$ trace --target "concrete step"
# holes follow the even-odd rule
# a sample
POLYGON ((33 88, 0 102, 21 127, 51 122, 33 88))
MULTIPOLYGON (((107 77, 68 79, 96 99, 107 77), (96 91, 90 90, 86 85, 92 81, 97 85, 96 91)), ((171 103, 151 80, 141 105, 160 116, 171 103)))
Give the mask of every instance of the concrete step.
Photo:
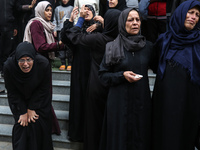
POLYGON ((53 94, 57 94, 70 95, 70 81, 63 81, 57 80, 53 80, 52 82, 53 90, 53 94))
MULTIPOLYGON (((53 94, 52 99, 52 104, 54 109, 57 110, 61 110, 68 111, 69 109, 69 95, 55 94, 53 94)), ((6 93, 4 94, 0 94, 0 106, 8 106, 7 94, 6 93)))
MULTIPOLYGON (((13 125, 15 122, 11 111, 9 107, 10 106, 0 106, 0 123, 3 124, 9 124, 13 125)), ((56 110, 55 109, 55 113, 57 117, 61 130, 67 130, 68 128, 69 113, 68 111, 56 110)))
MULTIPOLYGON (((69 149, 74 150, 82 150, 83 144, 81 143, 74 142, 70 142, 67 138, 67 132, 66 130, 62 130, 61 133, 61 135, 52 135, 52 138, 54 147, 61 148, 69 149)), ((0 141, 9 142, 13 141, 12 140, 12 131, 13 125, 5 124, 0 124, 0 141)))
POLYGON ((68 111, 69 109, 69 102, 70 96, 68 95, 57 94, 53 94, 52 99, 52 104, 54 109, 57 110, 61 110, 68 111))
POLYGON ((70 81, 71 77, 71 71, 62 71, 52 70, 52 80, 57 80, 66 81, 70 81))

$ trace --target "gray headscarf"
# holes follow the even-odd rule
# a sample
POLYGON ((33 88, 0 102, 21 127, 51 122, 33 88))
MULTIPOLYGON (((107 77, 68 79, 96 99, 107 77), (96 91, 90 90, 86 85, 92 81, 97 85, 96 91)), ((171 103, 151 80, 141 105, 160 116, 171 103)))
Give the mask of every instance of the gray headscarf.
POLYGON ((115 40, 111 42, 107 43, 106 48, 106 53, 105 51, 106 59, 106 64, 109 65, 115 64, 119 62, 121 59, 125 58, 124 52, 124 48, 128 51, 135 52, 133 51, 137 51, 143 48, 146 44, 146 40, 144 36, 140 35, 140 33, 139 33, 136 35, 132 35, 128 34, 125 27, 127 18, 130 11, 134 10, 138 12, 136 9, 132 8, 128 8, 121 12, 121 13, 118 20, 118 26, 119 34, 115 40))

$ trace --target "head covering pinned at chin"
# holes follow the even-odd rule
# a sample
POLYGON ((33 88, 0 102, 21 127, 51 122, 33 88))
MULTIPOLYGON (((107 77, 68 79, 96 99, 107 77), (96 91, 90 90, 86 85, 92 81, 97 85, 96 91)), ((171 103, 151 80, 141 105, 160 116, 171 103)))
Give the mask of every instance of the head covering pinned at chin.
MULTIPOLYGON (((133 10, 138 12, 136 9, 132 8, 128 8, 121 12, 121 13, 118 20, 118 26, 119 34, 115 40, 111 42, 109 42, 106 46, 106 64, 108 65, 112 65, 118 63, 121 59, 125 58, 124 53, 124 47, 127 51, 131 51, 131 52, 140 50, 141 49, 146 45, 146 38, 143 36, 139 34, 135 35, 131 35, 127 33, 126 28, 126 23, 129 12, 133 10)), ((138 14, 139 16, 139 13, 138 14)))
POLYGON ((183 2, 179 5, 173 14, 170 21, 170 29, 169 31, 165 33, 160 35, 157 41, 157 46, 161 48, 161 52, 159 65, 158 70, 158 75, 162 80, 165 71, 166 65, 167 60, 172 60, 176 62, 181 65, 182 65, 183 68, 187 69, 190 74, 191 78, 191 82, 192 81, 199 84, 200 86, 200 50, 199 52, 200 46, 200 32, 198 29, 199 25, 200 27, 200 23, 199 20, 195 27, 191 30, 187 30, 184 25, 186 17, 188 11, 196 6, 200 7, 200 2, 195 0, 191 0, 183 2), (165 41, 163 43, 159 42, 161 41, 165 41))

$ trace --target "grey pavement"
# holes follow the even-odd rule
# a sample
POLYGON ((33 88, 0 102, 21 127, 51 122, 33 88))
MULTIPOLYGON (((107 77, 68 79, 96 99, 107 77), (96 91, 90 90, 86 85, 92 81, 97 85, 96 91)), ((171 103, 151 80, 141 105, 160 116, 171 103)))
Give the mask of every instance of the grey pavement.
MULTIPOLYGON (((12 150, 12 144, 9 142, 0 142, 0 150, 12 150)), ((71 150, 73 149, 68 149, 58 148, 54 148, 54 150, 71 150)))

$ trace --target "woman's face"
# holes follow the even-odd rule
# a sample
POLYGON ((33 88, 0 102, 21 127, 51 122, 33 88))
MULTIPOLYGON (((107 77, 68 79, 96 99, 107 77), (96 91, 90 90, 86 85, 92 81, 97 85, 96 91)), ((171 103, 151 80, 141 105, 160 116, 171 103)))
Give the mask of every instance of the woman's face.
POLYGON ((70 1, 68 0, 62 0, 62 3, 65 5, 70 1))
POLYGON ((135 35, 139 33, 141 24, 140 18, 138 12, 134 10, 133 10, 131 11, 130 11, 126 21, 126 26, 125 26, 127 33, 131 35, 135 35))
POLYGON ((51 21, 52 13, 52 7, 50 6, 46 8, 44 12, 45 20, 47 21, 51 21))
POLYGON ((85 9, 87 12, 86 16, 85 17, 85 21, 89 21, 93 18, 93 14, 91 10, 87 7, 85 7, 85 9))
POLYGON ((185 28, 188 30, 192 30, 198 22, 199 20, 200 13, 198 9, 197 8, 193 8, 189 10, 188 11, 186 15, 186 18, 184 24, 185 28))
POLYGON ((118 0, 109 0, 109 7, 112 8, 116 7, 118 3, 118 0))
POLYGON ((29 57, 23 57, 18 60, 18 64, 21 70, 25 73, 26 73, 30 72, 33 66, 33 59, 29 57))

